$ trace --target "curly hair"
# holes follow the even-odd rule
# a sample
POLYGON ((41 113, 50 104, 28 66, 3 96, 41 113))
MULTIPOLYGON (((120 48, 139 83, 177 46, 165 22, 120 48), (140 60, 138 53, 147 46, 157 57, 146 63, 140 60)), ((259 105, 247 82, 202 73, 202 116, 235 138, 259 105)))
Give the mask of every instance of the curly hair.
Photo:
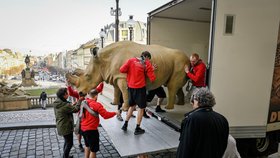
POLYGON ((216 103, 214 95, 210 91, 208 88, 197 88, 193 93, 191 99, 192 100, 197 100, 198 102, 198 106, 202 107, 207 106, 213 107, 216 103))

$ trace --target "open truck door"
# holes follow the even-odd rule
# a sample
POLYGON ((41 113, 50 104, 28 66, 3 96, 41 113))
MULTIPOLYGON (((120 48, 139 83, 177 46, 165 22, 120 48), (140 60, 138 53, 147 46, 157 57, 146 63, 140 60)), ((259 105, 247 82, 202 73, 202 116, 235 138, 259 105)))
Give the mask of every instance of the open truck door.
MULTIPOLYGON (((247 156, 266 155, 272 152, 276 152, 279 135, 280 125, 279 82, 279 67, 275 67, 275 63, 279 63, 279 52, 276 56, 277 38, 279 39, 280 5, 280 0, 249 0, 245 1, 239 0, 177 0, 168 3, 149 13, 148 22, 148 44, 157 44, 177 49, 183 50, 188 56, 194 52, 199 54, 209 67, 209 87, 216 97, 217 104, 214 109, 222 114, 228 119, 230 126, 230 132, 237 140, 238 149, 243 156, 247 156), (275 104, 272 104, 273 98, 279 101, 275 104)), ((278 41, 278 53, 279 51, 279 40, 278 41)))

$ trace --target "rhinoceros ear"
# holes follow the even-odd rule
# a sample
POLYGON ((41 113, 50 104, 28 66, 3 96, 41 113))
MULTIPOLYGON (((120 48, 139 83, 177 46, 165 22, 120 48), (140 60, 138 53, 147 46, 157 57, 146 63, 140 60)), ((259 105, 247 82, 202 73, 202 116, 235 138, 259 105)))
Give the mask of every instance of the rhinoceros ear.
POLYGON ((95 48, 91 48, 90 51, 93 56, 93 57, 97 57, 97 53, 99 49, 98 47, 93 47, 95 48))

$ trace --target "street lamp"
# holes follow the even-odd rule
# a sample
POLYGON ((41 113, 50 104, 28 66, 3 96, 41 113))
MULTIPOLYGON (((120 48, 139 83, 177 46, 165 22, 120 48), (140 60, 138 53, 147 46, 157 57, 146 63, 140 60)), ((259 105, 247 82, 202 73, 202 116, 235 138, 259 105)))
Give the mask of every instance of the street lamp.
POLYGON ((119 18, 117 17, 121 16, 122 12, 121 13, 121 8, 119 8, 119 0, 116 0, 116 9, 112 9, 114 8, 112 6, 110 12, 111 16, 115 16, 115 42, 118 42, 119 40, 119 18))
POLYGON ((105 38, 106 34, 104 30, 105 29, 101 29, 100 33, 99 33, 101 40, 101 48, 103 48, 104 40, 104 36, 105 38))
POLYGON ((129 30, 130 37, 130 41, 132 41, 133 37, 133 28, 136 22, 133 20, 133 15, 129 15, 129 20, 128 18, 127 23, 129 30))

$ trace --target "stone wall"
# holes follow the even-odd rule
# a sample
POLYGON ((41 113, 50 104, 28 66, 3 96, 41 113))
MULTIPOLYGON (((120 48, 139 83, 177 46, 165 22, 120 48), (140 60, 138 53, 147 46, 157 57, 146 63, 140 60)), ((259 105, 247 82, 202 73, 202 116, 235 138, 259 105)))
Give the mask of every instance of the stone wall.
POLYGON ((19 97, 13 96, 15 97, 1 97, 0 100, 0 111, 17 110, 25 110, 31 108, 31 103, 30 99, 26 98, 28 97, 22 96, 17 96, 19 97))

